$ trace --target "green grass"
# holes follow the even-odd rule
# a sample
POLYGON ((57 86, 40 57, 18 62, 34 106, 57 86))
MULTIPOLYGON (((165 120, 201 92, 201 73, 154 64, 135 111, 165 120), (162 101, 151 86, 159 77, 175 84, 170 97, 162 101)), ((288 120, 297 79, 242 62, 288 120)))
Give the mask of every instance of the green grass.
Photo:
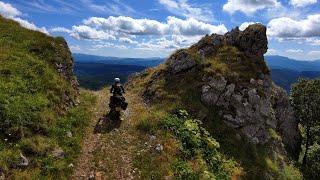
POLYGON ((47 135, 39 135, 28 138, 24 138, 19 141, 13 146, 8 143, 0 152, 0 168, 4 169, 9 178, 18 179, 32 179, 32 177, 36 178, 55 179, 68 179, 72 172, 72 167, 68 166, 73 163, 78 156, 81 150, 81 143, 85 133, 85 130, 92 117, 92 108, 95 102, 95 97, 89 93, 85 92, 81 92, 81 102, 79 106, 71 108, 66 115, 60 117, 53 126, 51 126, 47 135), (21 169, 15 165, 18 163, 17 157, 19 159, 19 153, 23 154, 28 158, 30 163, 28 167, 24 169, 21 169), (52 156, 52 150, 56 148, 62 149, 66 154, 64 158, 60 159, 52 156), (72 137, 67 137, 67 132, 72 132, 72 137))
MULTIPOLYGON (((59 75, 55 65, 61 63, 66 65, 68 72, 72 72, 72 59, 71 54, 63 38, 56 38, 50 37, 42 33, 22 28, 16 22, 0 17, 0 107, 1 111, 0 116, 0 133, 7 135, 9 139, 14 138, 19 139, 23 137, 28 137, 34 134, 43 134, 48 133, 48 128, 55 120, 58 115, 63 113, 68 106, 67 103, 69 103, 64 94, 68 96, 70 100, 75 100, 77 92, 70 84, 70 80, 59 75)), ((73 74, 69 74, 72 78, 73 74)))
POLYGON ((59 37, 55 38, 36 31, 29 30, 21 27, 17 22, 0 17, 0 139, 0 171, 4 173, 7 178, 18 179, 37 179, 41 178, 52 179, 56 178, 61 179, 68 177, 71 171, 68 165, 73 162, 80 150, 80 146, 84 130, 91 116, 91 108, 94 103, 94 99, 93 95, 83 92, 80 97, 81 101, 79 106, 74 107, 72 102, 76 101, 78 94, 77 88, 72 87, 71 81, 74 80, 73 71, 73 60, 69 49, 65 40, 59 37), (20 154, 21 153, 29 159, 29 165, 26 167, 18 167, 20 154), (58 159, 52 156, 53 149, 62 149, 66 154, 64 158, 58 159), (65 68, 62 74, 58 72, 57 67, 61 63, 65 68), (70 132, 74 135, 70 138, 66 137, 66 132, 70 132))

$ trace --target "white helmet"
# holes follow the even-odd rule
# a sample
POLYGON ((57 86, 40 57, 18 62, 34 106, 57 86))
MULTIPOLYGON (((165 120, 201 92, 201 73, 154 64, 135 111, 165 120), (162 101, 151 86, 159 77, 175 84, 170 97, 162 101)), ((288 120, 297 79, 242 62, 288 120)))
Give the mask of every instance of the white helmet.
POLYGON ((115 78, 114 81, 116 82, 120 82, 120 78, 115 78))

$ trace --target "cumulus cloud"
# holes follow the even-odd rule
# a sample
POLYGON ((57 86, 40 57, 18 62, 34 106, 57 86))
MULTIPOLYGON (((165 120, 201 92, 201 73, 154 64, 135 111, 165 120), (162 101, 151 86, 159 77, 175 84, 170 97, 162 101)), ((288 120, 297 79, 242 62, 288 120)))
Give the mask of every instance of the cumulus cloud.
POLYGON ((311 59, 315 59, 320 60, 320 51, 315 51, 317 50, 308 52, 308 54, 307 54, 311 59))
POLYGON ((239 30, 243 31, 244 30, 249 26, 253 24, 260 23, 258 22, 246 22, 242 23, 239 27, 239 30))
POLYGON ((82 50, 80 49, 82 48, 78 45, 70 45, 70 50, 73 52, 82 50))
POLYGON ((120 37, 119 40, 121 42, 129 44, 137 44, 138 42, 126 37, 120 37))
POLYGON ((315 15, 310 15, 305 19, 299 20, 295 20, 290 18, 284 17, 273 19, 268 23, 268 30, 267 32, 269 36, 284 38, 305 37, 313 37, 320 36, 320 14, 313 14, 315 15))
POLYGON ((267 53, 265 54, 268 55, 274 55, 278 53, 279 52, 275 49, 268 49, 267 53))
POLYGON ((58 32, 71 33, 72 31, 66 28, 62 27, 53 27, 55 28, 51 28, 50 31, 51 32, 58 32))
POLYGON ((302 7, 317 3, 317 0, 290 0, 290 4, 296 7, 302 7))
POLYGON ((74 26, 72 27, 71 36, 77 39, 84 39, 101 40, 114 40, 116 39, 114 35, 113 36, 110 32, 100 31, 102 30, 97 30, 91 27, 85 25, 81 25, 79 26, 74 26))
POLYGON ((214 17, 212 11, 207 7, 196 7, 195 5, 191 5, 187 0, 159 0, 159 3, 163 5, 168 11, 176 15, 181 16, 188 18, 193 18, 202 21, 213 21, 214 17))
POLYGON ((21 15, 22 13, 11 5, 12 4, 5 3, 1 1, 0 2, 0 14, 5 17, 8 18, 13 18, 21 15))
POLYGON ((308 38, 307 37, 306 42, 310 43, 310 45, 316 46, 320 46, 320 39, 316 38, 308 38))
POLYGON ((121 16, 115 17, 111 16, 107 18, 94 17, 84 20, 84 24, 91 27, 105 31, 114 31, 120 33, 134 35, 184 35, 189 36, 210 34, 211 33, 215 33, 222 34, 227 32, 227 28, 222 24, 217 26, 210 24, 202 22, 192 18, 185 20, 180 19, 175 17, 168 17, 165 23, 154 20, 146 19, 136 19, 129 17, 121 16))
POLYGON ((26 28, 29 29, 43 32, 44 33, 49 34, 46 28, 44 27, 39 28, 34 24, 33 23, 21 18, 22 13, 11 5, 11 4, 0 1, 0 15, 18 22, 21 26, 26 28))
POLYGON ((248 15, 251 14, 255 13, 256 11, 268 8, 274 8, 281 7, 281 3, 276 0, 228 0, 228 2, 223 6, 223 10, 231 14, 236 13, 234 12, 238 11, 242 12, 248 15))
POLYGON ((285 51, 288 53, 303 53, 303 50, 299 49, 289 49, 285 51))

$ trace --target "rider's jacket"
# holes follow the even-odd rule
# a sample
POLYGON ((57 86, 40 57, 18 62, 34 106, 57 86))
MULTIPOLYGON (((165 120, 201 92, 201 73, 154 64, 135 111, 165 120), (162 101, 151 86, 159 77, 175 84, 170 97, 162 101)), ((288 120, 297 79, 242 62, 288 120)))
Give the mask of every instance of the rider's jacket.
POLYGON ((116 95, 118 95, 122 96, 123 93, 125 93, 125 91, 123 87, 120 83, 116 83, 113 85, 112 86, 110 90, 110 93, 113 93, 114 97, 116 95))

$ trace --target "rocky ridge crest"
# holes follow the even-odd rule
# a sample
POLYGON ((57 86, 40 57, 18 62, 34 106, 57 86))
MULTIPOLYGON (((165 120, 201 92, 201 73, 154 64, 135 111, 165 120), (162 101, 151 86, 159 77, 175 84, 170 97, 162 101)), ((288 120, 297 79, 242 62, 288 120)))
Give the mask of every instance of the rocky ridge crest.
POLYGON ((230 71, 228 74, 217 72, 208 74, 202 73, 198 81, 200 92, 201 103, 209 109, 219 109, 219 114, 224 122, 229 126, 245 135, 251 143, 263 145, 269 143, 275 143, 274 131, 280 136, 280 140, 276 143, 275 149, 285 154, 283 143, 287 151, 297 157, 299 149, 300 134, 298 130, 298 121, 295 116, 287 95, 285 91, 273 83, 270 76, 270 72, 264 61, 263 55, 267 52, 268 46, 268 42, 266 34, 266 27, 260 24, 251 25, 242 32, 237 27, 224 35, 211 34, 211 36, 207 35, 194 45, 187 49, 179 50, 170 56, 165 63, 165 67, 162 71, 153 73, 149 84, 146 88, 143 95, 148 104, 163 98, 153 86, 159 81, 168 77, 182 76, 187 72, 203 71, 208 61, 222 62, 230 71), (230 48, 237 52, 235 56, 228 52, 221 55, 221 49, 230 48), (247 75, 248 71, 252 74, 247 75))

